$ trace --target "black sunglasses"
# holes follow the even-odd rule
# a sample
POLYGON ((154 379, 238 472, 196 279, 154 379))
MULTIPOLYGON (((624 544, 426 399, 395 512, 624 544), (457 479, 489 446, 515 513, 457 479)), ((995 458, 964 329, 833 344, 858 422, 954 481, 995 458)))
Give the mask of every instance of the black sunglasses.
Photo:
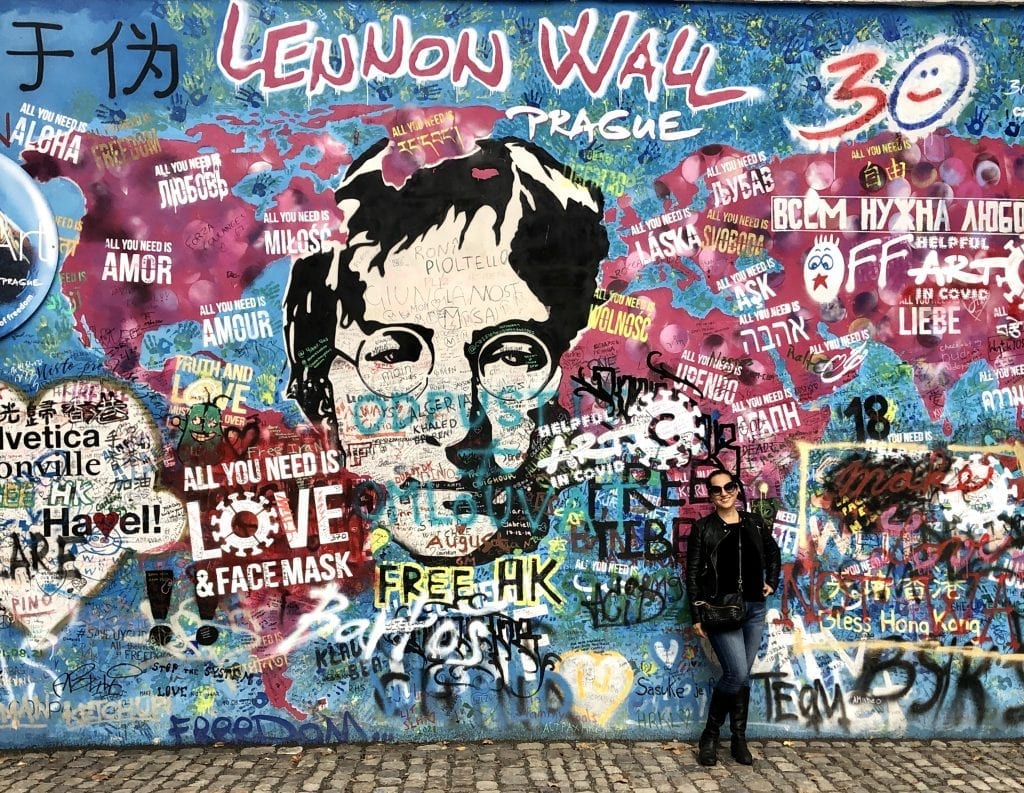
POLYGON ((708 491, 710 495, 717 495, 727 493, 731 494, 738 491, 739 487, 735 482, 730 482, 723 486, 715 485, 708 485, 708 491))

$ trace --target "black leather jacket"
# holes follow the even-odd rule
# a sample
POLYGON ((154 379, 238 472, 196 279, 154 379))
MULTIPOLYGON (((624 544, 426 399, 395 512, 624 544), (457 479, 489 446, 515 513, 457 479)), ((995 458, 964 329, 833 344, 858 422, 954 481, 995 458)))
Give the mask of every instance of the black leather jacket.
MULTIPOLYGON (((686 576, 687 592, 690 604, 713 596, 718 592, 717 569, 717 548, 726 535, 722 522, 714 512, 695 522, 688 539, 686 576)), ((741 520, 750 522, 756 529, 753 533, 756 550, 761 560, 761 565, 764 572, 764 582, 777 591, 780 574, 781 558, 780 550, 770 530, 759 516, 739 509, 741 520)), ((723 592, 735 590, 734 581, 723 590, 723 592)), ((747 546, 742 550, 747 551, 747 546)))

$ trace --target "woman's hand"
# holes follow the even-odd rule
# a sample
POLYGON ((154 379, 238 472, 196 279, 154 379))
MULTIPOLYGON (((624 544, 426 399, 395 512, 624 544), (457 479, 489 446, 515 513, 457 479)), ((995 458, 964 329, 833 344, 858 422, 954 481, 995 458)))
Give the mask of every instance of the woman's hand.
POLYGON ((702 627, 702 623, 693 623, 693 629, 694 633, 699 637, 703 639, 707 638, 706 634, 702 627))
POLYGON ((763 594, 766 598, 773 594, 774 590, 770 585, 764 583, 763 590, 763 594))

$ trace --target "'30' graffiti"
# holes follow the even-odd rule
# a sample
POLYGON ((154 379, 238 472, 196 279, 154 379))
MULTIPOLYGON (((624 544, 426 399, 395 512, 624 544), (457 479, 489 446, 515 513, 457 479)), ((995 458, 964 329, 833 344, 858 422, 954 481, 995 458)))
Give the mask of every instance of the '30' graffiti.
POLYGON ((873 80, 874 73, 885 64, 885 54, 870 48, 833 57, 822 63, 821 74, 835 84, 825 101, 839 112, 856 112, 839 119, 836 123, 819 127, 802 127, 786 122, 797 138, 812 142, 837 142, 874 123, 888 119, 896 130, 916 136, 924 135, 957 116, 969 99, 975 80, 975 67, 972 59, 963 47, 948 40, 939 39, 920 50, 907 61, 889 89, 873 80))

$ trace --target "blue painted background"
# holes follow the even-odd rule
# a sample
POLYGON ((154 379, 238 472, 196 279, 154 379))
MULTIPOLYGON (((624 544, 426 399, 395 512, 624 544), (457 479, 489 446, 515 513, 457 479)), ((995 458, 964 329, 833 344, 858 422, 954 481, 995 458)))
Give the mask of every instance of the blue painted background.
MULTIPOLYGON (((709 509, 701 478, 719 464, 740 474, 747 504, 774 524, 785 568, 754 675, 752 732, 773 737, 1016 737, 1024 716, 1022 471, 1024 190, 1024 23, 1015 9, 594 3, 125 2, 6 4, 0 15, 0 168, 0 746, 460 740, 472 738, 695 737, 718 672, 708 647, 691 634, 681 561, 690 523, 709 509), (565 285, 567 302, 587 306, 588 322, 554 366, 552 403, 527 422, 525 406, 503 425, 519 452, 505 491, 519 521, 514 539, 481 555, 478 525, 503 524, 493 486, 471 520, 433 503, 415 512, 416 541, 400 516, 432 474, 426 445, 408 444, 400 407, 366 390, 334 394, 340 417, 366 436, 364 445, 342 444, 290 395, 284 306, 296 261, 347 239, 332 194, 347 166, 385 138, 393 180, 473 152, 479 139, 526 139, 600 190, 609 249, 583 290, 565 285), (362 59, 376 41, 378 67, 362 59)), ((439 333, 530 304, 441 250, 424 253, 431 279, 393 283, 381 307, 434 313, 439 333)), ((303 361, 332 356, 334 318, 326 316, 303 361)), ((469 398, 448 381, 431 392, 439 415, 469 398)))

